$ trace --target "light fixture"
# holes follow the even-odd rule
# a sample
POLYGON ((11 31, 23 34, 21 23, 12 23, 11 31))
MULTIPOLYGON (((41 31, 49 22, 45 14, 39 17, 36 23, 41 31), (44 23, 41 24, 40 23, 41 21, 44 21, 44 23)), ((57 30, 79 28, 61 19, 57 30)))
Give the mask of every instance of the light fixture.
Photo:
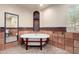
POLYGON ((43 6, 43 4, 40 4, 40 6, 43 6))

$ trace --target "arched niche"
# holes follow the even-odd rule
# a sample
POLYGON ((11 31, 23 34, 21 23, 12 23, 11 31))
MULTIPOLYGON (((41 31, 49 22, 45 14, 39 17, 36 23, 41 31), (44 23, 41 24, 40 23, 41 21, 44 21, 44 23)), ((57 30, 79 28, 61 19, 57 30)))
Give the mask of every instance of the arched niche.
POLYGON ((40 15, 39 11, 34 11, 33 14, 33 31, 39 31, 40 29, 40 15))

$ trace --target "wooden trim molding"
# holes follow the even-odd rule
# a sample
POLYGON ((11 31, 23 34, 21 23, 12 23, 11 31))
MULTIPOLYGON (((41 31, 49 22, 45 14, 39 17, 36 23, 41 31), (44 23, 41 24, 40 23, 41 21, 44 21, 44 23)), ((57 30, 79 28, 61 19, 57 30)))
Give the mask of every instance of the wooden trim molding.
MULTIPOLYGON (((53 31, 57 31, 66 32, 66 27, 40 27, 40 30, 44 30, 53 31)), ((33 27, 19 27, 19 30, 33 30, 33 27)))
POLYGON ((0 27, 0 32, 4 32, 4 27, 0 27))
POLYGON ((66 27, 41 27, 41 30, 45 30, 56 31, 66 32, 66 27))
MULTIPOLYGON (((66 27, 40 27, 40 30, 44 30, 53 31, 57 31, 66 32, 66 27)), ((9 28, 9 27, 6 29, 13 29, 26 30, 33 30, 33 27, 20 27, 14 28, 16 27, 9 28)), ((5 28, 6 27, 0 27, 0 32, 4 32, 5 28)))

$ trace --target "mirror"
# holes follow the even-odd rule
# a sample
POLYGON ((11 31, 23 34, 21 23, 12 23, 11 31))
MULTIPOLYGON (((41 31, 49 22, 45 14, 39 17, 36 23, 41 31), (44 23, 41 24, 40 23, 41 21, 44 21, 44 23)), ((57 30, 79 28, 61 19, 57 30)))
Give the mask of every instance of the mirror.
POLYGON ((17 27, 17 16, 8 14, 6 14, 6 27, 17 27))
POLYGON ((17 41, 18 30, 18 26, 19 22, 18 24, 19 16, 18 15, 6 12, 5 13, 5 43, 13 42, 17 41))

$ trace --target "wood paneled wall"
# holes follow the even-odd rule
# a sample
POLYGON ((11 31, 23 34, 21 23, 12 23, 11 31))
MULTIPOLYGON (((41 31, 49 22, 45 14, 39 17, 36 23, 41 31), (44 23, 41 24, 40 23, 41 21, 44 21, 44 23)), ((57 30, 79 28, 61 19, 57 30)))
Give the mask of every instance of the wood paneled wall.
POLYGON ((3 50, 4 48, 4 32, 0 32, 0 50, 3 50))
POLYGON ((52 44, 56 47, 63 49, 71 53, 77 53, 78 55, 79 51, 79 33, 75 33, 67 32, 53 32, 53 36, 51 37, 53 37, 52 42, 52 44))
MULTIPOLYGON (((47 31, 51 31, 53 33, 50 34, 52 39, 50 41, 52 45, 65 50, 72 53, 79 53, 79 33, 76 33, 66 32, 66 28, 58 28, 60 29, 56 28, 40 28, 40 30, 42 30, 46 32, 47 31)), ((0 50, 4 48, 4 29, 2 28, 0 28, 1 29, 0 32, 0 50)), ((19 31, 32 31, 32 28, 19 28, 19 31)), ((8 43, 7 46, 9 46, 8 43)), ((14 28, 13 27, 13 29, 14 29, 14 28)), ((16 29, 16 28, 15 27, 15 29, 16 29)))
POLYGON ((74 47, 74 38, 73 33, 67 33, 66 31, 65 36, 65 50, 70 52, 73 53, 74 53, 74 49, 73 51, 74 47))
POLYGON ((79 33, 74 33, 74 53, 79 53, 79 33))

